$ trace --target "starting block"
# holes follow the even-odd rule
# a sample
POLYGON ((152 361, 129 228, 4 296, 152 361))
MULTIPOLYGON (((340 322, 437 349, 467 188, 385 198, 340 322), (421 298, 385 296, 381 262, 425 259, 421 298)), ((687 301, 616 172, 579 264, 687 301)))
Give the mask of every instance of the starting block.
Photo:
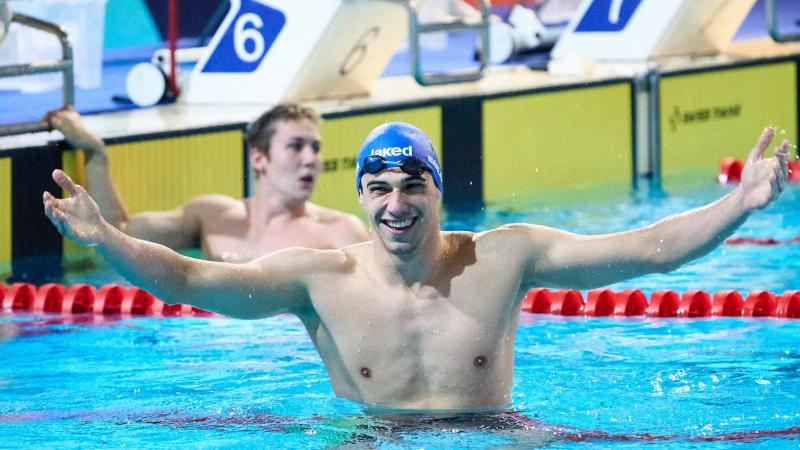
POLYGON ((586 0, 582 4, 553 49, 551 67, 581 61, 618 64, 633 63, 642 63, 664 57, 709 55, 718 53, 728 44, 757 0, 586 0))
POLYGON ((402 4, 391 1, 361 0, 316 0, 312 8, 305 2, 294 0, 231 0, 230 10, 182 88, 181 101, 192 104, 213 103, 275 103, 285 100, 300 100, 350 96, 366 94, 406 35, 408 28, 407 14, 402 4))

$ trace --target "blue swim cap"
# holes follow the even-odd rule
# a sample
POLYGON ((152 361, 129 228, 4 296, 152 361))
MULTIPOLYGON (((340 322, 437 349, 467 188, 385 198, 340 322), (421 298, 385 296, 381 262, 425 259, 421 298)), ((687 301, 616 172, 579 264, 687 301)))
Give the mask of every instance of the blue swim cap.
POLYGON ((389 167, 399 167, 402 162, 413 157, 419 159, 431 174, 437 188, 443 193, 442 175, 438 157, 429 138, 418 128, 404 122, 389 122, 375 128, 367 137, 362 145, 357 158, 356 175, 356 182, 357 192, 361 192, 360 180, 365 172, 364 162, 366 158, 372 155, 378 155, 384 158, 389 167))

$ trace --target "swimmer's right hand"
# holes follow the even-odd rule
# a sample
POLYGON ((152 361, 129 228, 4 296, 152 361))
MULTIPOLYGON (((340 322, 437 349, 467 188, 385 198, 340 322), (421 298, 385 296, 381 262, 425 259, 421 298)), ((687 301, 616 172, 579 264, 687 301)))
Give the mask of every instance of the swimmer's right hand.
POLYGON ((83 246, 94 246, 101 242, 103 232, 109 226, 103 219, 96 203, 82 187, 76 184, 62 171, 57 169, 53 173, 52 178, 63 190, 69 194, 69 198, 59 199, 45 191, 43 195, 43 199, 45 214, 62 235, 83 246))
POLYGON ((784 139, 779 147, 775 149, 774 156, 768 158, 765 154, 769 147, 775 135, 776 129, 768 126, 761 134, 756 145, 750 153, 743 169, 740 186, 743 194, 743 205, 748 210, 762 209, 780 196, 787 182, 788 172, 788 157, 790 145, 789 141, 784 139))
POLYGON ((91 156, 97 153, 104 153, 104 145, 103 141, 88 130, 83 123, 79 114, 72 107, 68 106, 61 109, 49 111, 43 118, 53 129, 61 131, 67 141, 76 149, 82 149, 91 156))

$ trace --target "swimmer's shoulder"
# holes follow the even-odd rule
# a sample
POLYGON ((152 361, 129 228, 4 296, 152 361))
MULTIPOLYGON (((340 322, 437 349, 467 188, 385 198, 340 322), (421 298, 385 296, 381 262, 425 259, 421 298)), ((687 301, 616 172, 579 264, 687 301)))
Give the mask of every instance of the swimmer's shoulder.
POLYGON ((358 223, 362 223, 355 215, 347 213, 330 208, 325 207, 309 202, 306 203, 307 214, 313 219, 321 223, 328 224, 357 221, 358 223))
POLYGON ((244 201, 220 194, 207 194, 194 197, 185 202, 182 206, 182 208, 198 213, 206 214, 217 213, 234 209, 244 211, 245 207, 244 201))
POLYGON ((508 224, 499 227, 474 234, 473 238, 475 242, 476 251, 494 254, 503 254, 510 255, 521 252, 531 255, 541 251, 554 241, 562 232, 553 228, 532 224, 508 224))
POLYGON ((367 229, 363 222, 355 215, 307 202, 307 214, 314 220, 321 224, 335 228, 335 236, 338 238, 339 246, 343 246, 364 241, 369 239, 369 234, 367 229))
POLYGON ((208 194, 194 197, 182 204, 179 208, 188 216, 193 217, 208 225, 217 223, 226 218, 237 217, 245 217, 247 213, 245 202, 242 200, 219 194, 208 194))

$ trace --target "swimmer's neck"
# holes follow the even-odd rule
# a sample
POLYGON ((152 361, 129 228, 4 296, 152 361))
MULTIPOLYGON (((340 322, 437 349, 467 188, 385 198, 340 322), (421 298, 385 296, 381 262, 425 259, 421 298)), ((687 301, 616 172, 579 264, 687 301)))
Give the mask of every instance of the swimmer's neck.
POLYGON ((283 218, 289 220, 307 215, 307 201, 295 198, 289 198, 265 186, 257 186, 255 190, 254 195, 246 199, 245 203, 250 219, 252 225, 264 225, 274 220, 283 218))
POLYGON ((373 242, 375 265, 383 274, 387 281, 393 284, 402 284, 409 286, 415 283, 427 284, 433 280, 437 279, 442 267, 444 242, 442 234, 437 230, 431 233, 410 252, 392 252, 383 244, 377 236, 373 236, 373 242))

